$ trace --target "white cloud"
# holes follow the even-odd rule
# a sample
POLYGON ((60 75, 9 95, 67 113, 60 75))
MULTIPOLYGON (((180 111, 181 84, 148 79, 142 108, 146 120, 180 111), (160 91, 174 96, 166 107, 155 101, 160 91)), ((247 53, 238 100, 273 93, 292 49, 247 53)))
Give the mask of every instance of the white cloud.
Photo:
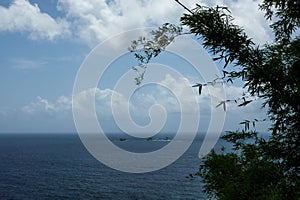
POLYGON ((71 0, 59 0, 58 5, 58 9, 66 13, 66 17, 72 24, 74 30, 74 34, 82 40, 90 45, 94 45, 112 35, 135 28, 139 28, 147 26, 160 25, 165 22, 179 22, 179 18, 182 12, 180 7, 173 1, 162 1, 154 0, 150 1, 134 0, 117 0, 113 1, 97 0, 87 0, 83 1, 71 0))
MULTIPOLYGON (((128 107, 131 115, 138 118, 147 118, 149 110, 151 106, 159 104, 165 108, 168 113, 180 113, 180 108, 178 103, 178 99, 184 99, 181 103, 184 110, 190 113, 190 114, 195 112, 195 106, 189 93, 186 93, 187 85, 191 85, 187 79, 183 78, 176 80, 170 75, 167 75, 160 83, 164 85, 168 89, 155 86, 148 91, 136 92, 134 97, 128 102, 124 95, 110 89, 105 89, 101 90, 98 88, 92 88, 84 91, 79 94, 77 94, 74 102, 81 111, 82 115, 89 111, 86 110, 88 102, 87 99, 95 97, 95 109, 99 119, 108 119, 113 116, 112 105, 116 114, 122 117, 128 117, 127 115, 128 107), (171 93, 176 93, 177 96, 171 93)), ((38 96, 35 100, 21 108, 22 112, 31 116, 38 116, 41 114, 51 116, 61 116, 66 113, 71 114, 72 110, 71 111, 72 102, 71 97, 62 96, 53 101, 38 96)))
MULTIPOLYGON (((172 0, 163 1, 159 0, 144 1, 142 0, 116 0, 112 1, 98 0, 87 0, 83 1, 71 0, 59 0, 58 5, 58 9, 66 13, 66 17, 72 25, 74 34, 88 44, 92 46, 112 35, 135 28, 151 26, 159 26, 165 22, 169 22, 179 24, 179 20, 185 10, 178 4, 172 0)), ((258 10, 258 5, 261 1, 248 0, 238 1, 221 1, 219 0, 211 1, 204 0, 200 3, 204 5, 214 6, 218 4, 227 6, 231 10, 237 24, 244 27, 249 36, 254 38, 255 41, 261 43, 271 39, 267 30, 268 25, 264 18, 263 14, 264 13, 258 10)), ((182 0, 181 2, 190 8, 193 8, 198 1, 192 0, 182 0)))
MULTIPOLYGON (((53 18, 46 13, 42 13, 37 4, 32 4, 27 0, 16 0, 7 8, 0 6, 0 31, 23 32, 28 32, 31 39, 47 39, 52 40, 57 37, 72 36, 91 46, 93 46, 113 35, 136 28, 152 26, 159 26, 166 22, 179 24, 179 20, 183 13, 188 12, 173 0, 168 0, 164 1, 158 0, 113 0, 109 1, 103 0, 86 0, 82 1, 74 0, 58 0, 57 10, 62 12, 65 16, 62 18, 53 18)), ((237 24, 244 27, 246 31, 256 42, 263 43, 272 39, 268 30, 268 24, 265 20, 262 11, 258 10, 258 5, 262 0, 257 1, 253 0, 245 0, 237 1, 231 0, 227 1, 221 0, 214 0, 210 1, 206 0, 199 1, 193 0, 180 0, 183 4, 190 8, 194 8, 196 3, 212 6, 219 5, 225 5, 231 10, 237 24)))
POLYGON ((160 90, 159 96, 160 96, 162 102, 170 107, 170 110, 174 112, 180 112, 177 101, 181 101, 181 106, 185 108, 185 111, 189 112, 191 114, 195 112, 195 102, 196 104, 195 97, 196 93, 187 92, 192 88, 189 87, 193 84, 186 78, 180 77, 182 78, 176 79, 168 74, 167 74, 165 78, 161 83, 167 86, 170 91, 174 92, 177 96, 170 97, 165 91, 166 90, 160 90))
MULTIPOLYGON (((137 123, 145 124, 149 123, 149 110, 151 106, 159 104, 165 108, 168 116, 180 116, 180 108, 178 103, 178 99, 183 99, 181 104, 189 114, 195 115, 195 106, 191 100, 194 96, 186 92, 186 86, 191 85, 189 80, 185 78, 176 79, 168 74, 161 82, 166 88, 159 87, 155 86, 144 91, 140 89, 134 94, 135 96, 128 102, 123 94, 117 92, 110 89, 106 89, 92 88, 81 93, 76 98, 76 103, 80 105, 82 117, 85 115, 87 99, 91 97, 95 97, 95 108, 99 121, 104 120, 105 125, 109 127, 112 124, 113 116, 111 105, 115 106, 116 114, 120 117, 128 117, 126 108, 130 107, 130 114, 137 123), (170 91, 177 95, 175 96, 170 91), (113 94, 114 97, 112 102, 113 94)), ((39 120, 39 126, 43 127, 43 123, 47 124, 50 119, 52 127, 56 124, 63 124, 63 121, 72 122, 72 101, 71 97, 61 96, 55 100, 51 101, 42 97, 38 97, 33 101, 19 110, 0 109, 0 115, 1 119, 8 119, 11 117, 16 120, 23 121, 30 119, 36 120, 39 120)), ((261 101, 255 101, 245 107, 239 107, 233 102, 227 103, 227 117, 224 130, 230 130, 243 127, 238 124, 245 119, 253 120, 254 118, 263 119, 266 117, 266 109, 260 110, 261 101)), ((208 125, 210 119, 211 109, 215 109, 216 105, 211 105, 211 97, 205 86, 201 95, 198 95, 195 88, 195 92, 200 108, 200 119, 202 124, 201 131, 208 125)), ((242 88, 234 86, 225 86, 226 99, 235 99, 241 96, 244 91, 242 88)), ((269 126, 268 122, 261 125, 260 130, 265 129, 269 126)), ((218 93, 220 89, 215 87, 214 93, 218 93)), ((57 126, 58 132, 61 126, 57 126)), ((174 124, 179 122, 170 122, 174 124)))
POLYGON ((76 102, 75 102, 82 112, 85 112, 86 104, 88 102, 87 99, 95 97, 95 108, 98 116, 107 117, 112 116, 112 105, 115 111, 119 112, 114 114, 126 116, 128 108, 132 115, 136 117, 147 117, 149 109, 151 108, 151 106, 159 104, 165 108, 167 112, 172 113, 181 113, 179 102, 181 99, 181 105, 184 109, 185 112, 189 112, 189 114, 194 114, 195 110, 195 103, 192 99, 196 96, 192 96, 190 92, 186 92, 192 88, 188 88, 192 84, 185 78, 175 79, 172 75, 167 74, 164 79, 155 86, 143 90, 143 88, 139 88, 129 100, 129 101, 124 97, 127 95, 108 89, 101 90, 98 88, 92 88, 84 91, 76 95, 76 102), (164 87, 159 86, 163 85, 164 87))
POLYGON ((58 116, 61 114, 65 112, 69 112, 71 109, 71 100, 70 98, 65 96, 61 96, 54 102, 52 102, 39 96, 34 101, 27 105, 22 107, 21 110, 25 113, 32 115, 40 114, 42 113, 50 115, 54 115, 58 114, 58 116))
POLYGON ((42 13, 39 8, 37 4, 32 5, 28 0, 16 0, 7 8, 0 6, 0 31, 20 32, 24 32, 29 33, 29 37, 32 39, 46 39, 53 40, 54 38, 69 34, 68 23, 63 19, 54 19, 46 13, 42 13))
MULTIPOLYGON (((112 106, 119 112, 115 114, 127 116, 126 114, 128 107, 131 113, 138 117, 146 117, 145 114, 148 113, 150 107, 156 104, 162 105, 168 113, 181 113, 179 102, 181 99, 181 106, 185 108, 184 110, 191 114, 195 114, 195 105, 193 99, 196 94, 197 101, 202 109, 209 110, 217 105, 211 105, 211 96, 221 96, 217 93, 221 93, 221 87, 216 86, 211 89, 212 93, 210 94, 207 89, 208 88, 203 87, 201 96, 197 94, 197 87, 195 90, 193 95, 187 91, 192 84, 188 79, 184 78, 176 79, 170 75, 168 73, 163 81, 159 83, 166 87, 155 86, 147 90, 138 90, 142 92, 135 92, 133 97, 128 102, 123 94, 117 92, 110 89, 106 89, 92 88, 84 91, 76 95, 75 102, 84 114, 88 102, 87 99, 95 97, 95 109, 98 116, 106 118, 112 116, 112 106)), ((72 101, 71 97, 61 96, 53 102, 38 96, 34 101, 27 105, 22 107, 22 111, 29 114, 46 113, 53 115, 54 114, 59 114, 63 112, 71 112, 72 101)), ((233 101, 227 103, 227 109, 228 111, 241 114, 240 113, 242 109, 244 113, 254 113, 260 110, 261 101, 255 101, 254 102, 245 107, 238 107, 236 103, 233 101)), ((243 88, 235 86, 225 86, 226 99, 234 100, 242 96, 245 91, 243 88)), ((244 100, 241 100, 237 103, 240 103, 244 100)))
POLYGON ((96 113, 100 120, 101 119, 108 119, 112 117, 113 116, 112 107, 116 110, 118 115, 123 116, 127 113, 127 108, 131 107, 133 109, 133 105, 125 99, 125 97, 121 94, 117 92, 110 89, 105 89, 101 90, 98 88, 90 88, 90 89, 83 91, 76 95, 75 95, 73 99, 77 109, 84 116, 88 116, 91 111, 87 109, 91 106, 87 105, 90 103, 89 99, 94 98, 95 102, 95 109, 96 113))

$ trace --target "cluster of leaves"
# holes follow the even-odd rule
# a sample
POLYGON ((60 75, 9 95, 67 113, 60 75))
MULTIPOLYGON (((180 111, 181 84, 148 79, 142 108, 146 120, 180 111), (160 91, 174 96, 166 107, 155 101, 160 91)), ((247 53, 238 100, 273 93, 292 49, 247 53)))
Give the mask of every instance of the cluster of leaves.
POLYGON ((211 199, 259 199, 263 200, 268 199, 294 199, 296 196, 286 196, 285 194, 290 187, 284 182, 283 169, 276 163, 274 163, 270 157, 266 157, 264 151, 263 147, 267 144, 265 140, 259 137, 255 131, 240 131, 238 135, 236 132, 229 132, 222 138, 232 144, 233 144, 233 150, 228 153, 223 149, 222 153, 217 153, 213 150, 207 157, 204 163, 200 167, 199 171, 194 175, 201 176, 205 185, 205 191, 211 199))
POLYGON ((300 26, 300 1, 298 0, 264 0, 262 4, 260 6, 261 9, 265 11, 265 16, 268 20, 272 20, 272 16, 273 18, 274 16, 279 19, 271 25, 271 28, 273 28, 277 42, 279 40, 289 40, 292 34, 296 29, 296 28, 300 26))
POLYGON ((193 87, 198 87, 198 92, 200 96, 202 91, 203 86, 214 86, 218 84, 219 84, 223 85, 224 83, 224 77, 220 78, 218 77, 213 80, 203 84, 204 83, 198 83, 192 86, 193 87))
POLYGON ((138 75, 135 79, 136 85, 138 85, 139 86, 142 82, 144 78, 145 73, 150 60, 159 55, 170 43, 174 41, 174 38, 181 34, 182 32, 182 28, 169 23, 165 23, 164 25, 160 27, 156 30, 151 31, 150 36, 149 38, 144 37, 140 37, 139 39, 132 41, 131 45, 128 49, 132 54, 133 52, 135 57, 139 62, 137 67, 133 67, 133 69, 138 75))
POLYGON ((249 120, 245 120, 239 123, 244 125, 244 129, 245 131, 250 130, 250 124, 252 124, 252 126, 255 130, 256 123, 259 122, 263 122, 267 120, 267 118, 262 119, 260 120, 255 118, 255 119, 251 121, 249 120))
MULTIPOLYGON (((233 19, 230 14, 230 11, 225 7, 219 7, 213 8, 202 6, 197 4, 195 9, 191 10, 193 14, 185 14, 181 19, 182 25, 186 25, 190 28, 190 32, 201 38, 203 42, 203 46, 207 49, 213 54, 219 56, 213 59, 216 60, 224 60, 225 62, 224 68, 230 63, 236 60, 240 61, 235 64, 239 66, 242 64, 244 64, 252 53, 252 47, 254 43, 247 36, 244 32, 242 28, 232 23, 233 19)), ((243 70, 238 73, 236 72, 229 74, 234 78, 242 76, 243 70)))

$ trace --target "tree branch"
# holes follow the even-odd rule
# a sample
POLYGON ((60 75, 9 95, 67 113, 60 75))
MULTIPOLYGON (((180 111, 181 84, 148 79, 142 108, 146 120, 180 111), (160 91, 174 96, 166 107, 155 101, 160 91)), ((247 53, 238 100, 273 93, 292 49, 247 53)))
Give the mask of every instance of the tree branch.
POLYGON ((183 4, 178 0, 175 0, 175 2, 176 2, 186 10, 192 14, 195 14, 183 4))

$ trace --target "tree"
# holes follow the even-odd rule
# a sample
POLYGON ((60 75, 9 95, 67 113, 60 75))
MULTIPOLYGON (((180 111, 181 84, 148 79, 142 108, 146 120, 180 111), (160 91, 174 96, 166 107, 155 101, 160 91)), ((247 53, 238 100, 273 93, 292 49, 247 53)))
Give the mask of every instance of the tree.
MULTIPOLYGON (((300 139, 299 135, 300 127, 300 37, 295 34, 300 25, 300 0, 264 0, 260 6, 261 10, 265 11, 265 17, 272 22, 270 26, 274 34, 274 42, 260 47, 249 38, 242 28, 234 24, 230 11, 225 7, 205 7, 197 4, 194 9, 189 10, 177 0, 174 0, 189 12, 180 18, 182 26, 188 27, 188 33, 199 37, 204 47, 215 56, 214 60, 224 62, 224 76, 222 80, 226 82, 242 79, 250 97, 255 96, 264 100, 263 107, 268 106, 268 117, 272 122, 270 137, 266 139, 262 137, 255 131, 250 130, 249 121, 240 122, 245 124, 245 130, 231 131, 226 133, 222 138, 226 141, 233 144, 233 148, 225 152, 217 153, 213 150, 205 159, 195 175, 201 177, 204 183, 204 190, 210 197, 220 199, 300 199, 300 139), (234 67, 228 71, 228 64, 234 67)), ((182 27, 169 24, 165 24, 157 30, 152 32, 153 37, 149 39, 141 38, 133 42, 129 50, 133 52, 140 63, 140 69, 134 68, 140 74, 137 80, 137 84, 141 83, 149 61, 165 49, 178 35, 185 34, 182 27)), ((239 106, 245 106, 253 101, 242 97, 243 101, 239 106)), ((253 125, 259 120, 254 120, 253 125)))

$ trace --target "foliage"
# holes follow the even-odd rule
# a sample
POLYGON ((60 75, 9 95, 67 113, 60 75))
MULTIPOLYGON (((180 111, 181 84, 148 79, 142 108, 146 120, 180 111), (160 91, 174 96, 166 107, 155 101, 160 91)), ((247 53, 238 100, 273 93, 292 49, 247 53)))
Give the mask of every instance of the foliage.
POLYGON ((137 72, 139 74, 138 75, 135 79, 136 85, 140 85, 144 78, 145 73, 147 68, 147 64, 149 63, 151 59, 159 55, 174 39, 177 36, 182 33, 182 28, 174 25, 172 24, 166 23, 161 27, 160 27, 156 30, 155 30, 150 33, 152 37, 151 39, 147 39, 146 37, 141 37, 137 40, 132 41, 132 45, 127 49, 134 54, 135 58, 139 61, 138 67, 133 67, 133 70, 137 72))
MULTIPOLYGON (((248 131, 250 121, 246 120, 240 123, 245 125, 245 131, 228 132, 222 139, 233 144, 233 152, 217 154, 213 151, 208 155, 197 174, 202 177, 205 184, 205 192, 219 199, 300 199, 299 175, 300 165, 300 140, 299 136, 300 126, 300 102, 299 62, 300 54, 300 37, 293 38, 293 33, 299 26, 299 4, 294 1, 264 1, 260 8, 266 11, 266 18, 270 20, 275 11, 277 21, 270 25, 275 35, 275 42, 260 48, 245 34, 242 28, 234 25, 228 9, 223 7, 209 8, 198 5, 191 13, 184 15, 181 19, 182 24, 189 27, 192 33, 201 37, 204 46, 213 54, 219 56, 215 59, 225 61, 224 69, 229 62, 241 70, 233 70, 226 75, 230 78, 242 78, 251 96, 257 96, 265 100, 263 106, 268 106, 268 114, 273 123, 271 128, 272 134, 267 141, 248 131), (248 143, 249 139, 255 143, 248 143)), ((245 100, 240 106, 247 105, 251 101, 245 100)))
POLYGON ((209 196, 209 197, 221 199, 283 199, 281 188, 284 188, 278 184, 283 179, 282 170, 276 163, 273 163, 271 159, 266 159, 262 150, 261 145, 265 143, 265 141, 257 136, 257 132, 250 132, 242 131, 237 134, 234 132, 229 132, 222 138, 233 144, 233 152, 227 153, 221 152, 223 153, 217 154, 214 150, 208 155, 203 165, 201 165, 198 173, 195 174, 202 177, 205 185, 204 190, 209 196))
MULTIPOLYGON (((270 26, 274 34, 274 43, 266 44, 261 47, 253 42, 247 35, 242 28, 234 24, 230 11, 225 7, 218 6, 214 8, 206 7, 197 4, 193 11, 183 7, 189 12, 181 17, 182 26, 187 27, 190 34, 198 36, 204 47, 215 56, 214 60, 224 62, 224 76, 220 79, 225 82, 242 79, 249 93, 237 99, 221 101, 217 106, 222 106, 226 111, 226 102, 235 101, 240 106, 245 106, 252 102, 251 96, 264 100, 263 106, 268 108, 268 117, 272 123, 270 128, 271 134, 268 138, 264 138, 255 131, 250 131, 250 123, 255 130, 255 123, 261 120, 245 120, 240 123, 245 125, 245 130, 228 132, 222 138, 234 146, 227 152, 217 153, 213 151, 206 157, 196 175, 201 177, 204 183, 204 190, 210 197, 218 199, 300 199, 300 133, 300 38, 295 31, 300 27, 300 0, 264 0, 260 6, 261 10, 265 11, 266 20, 272 21, 270 26), (233 67, 228 70, 228 63, 233 67)), ((171 43, 176 36, 183 34, 183 28, 167 24, 157 31, 152 33, 152 38, 134 42, 132 50, 141 64, 147 64, 171 43), (166 33, 166 38, 160 47, 158 40, 166 33), (138 44, 142 47, 136 52, 138 44)), ((198 83, 193 87, 198 87, 201 95, 201 88, 210 83, 198 83)), ((176 0, 182 6, 180 2, 176 0)))
POLYGON ((300 24, 300 1, 298 0, 286 0, 288 1, 280 0, 264 0, 262 4, 261 3, 260 8, 266 12, 265 17, 269 20, 271 20, 274 15, 279 19, 270 26, 274 30, 275 36, 276 41, 283 40, 289 40, 292 34, 300 24))

